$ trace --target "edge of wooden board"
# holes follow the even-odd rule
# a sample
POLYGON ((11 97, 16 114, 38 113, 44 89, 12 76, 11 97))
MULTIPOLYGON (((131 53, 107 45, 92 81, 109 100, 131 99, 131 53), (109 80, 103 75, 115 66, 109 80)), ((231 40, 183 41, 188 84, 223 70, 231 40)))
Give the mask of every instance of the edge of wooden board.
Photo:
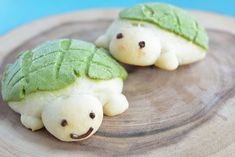
MULTIPOLYGON (((55 15, 46 17, 21 26, 7 33, 2 36, 0 36, 0 52, 1 56, 0 58, 0 62, 1 64, 3 58, 11 51, 13 47, 10 45, 15 45, 14 47, 21 44, 25 41, 29 39, 30 37, 35 36, 44 31, 64 23, 70 22, 83 21, 90 21, 96 19, 109 19, 111 20, 117 17, 118 13, 121 9, 91 9, 93 10, 88 10, 73 12, 62 14, 55 15), (30 33, 31 35, 29 36, 25 35, 26 33, 30 33)), ((207 28, 225 31, 230 33, 235 34, 235 19, 231 18, 232 17, 223 16, 218 14, 200 11, 190 10, 189 12, 201 23, 207 28)))

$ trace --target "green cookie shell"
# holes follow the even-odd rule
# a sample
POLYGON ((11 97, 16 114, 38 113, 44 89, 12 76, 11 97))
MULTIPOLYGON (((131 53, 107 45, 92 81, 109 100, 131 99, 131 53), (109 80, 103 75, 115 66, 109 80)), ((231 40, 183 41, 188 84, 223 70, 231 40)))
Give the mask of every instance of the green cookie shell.
POLYGON ((124 19, 131 20, 135 20, 147 22, 154 24, 160 27, 161 28, 174 33, 188 40, 193 42, 204 49, 208 49, 208 37, 206 32, 204 28, 192 17, 186 12, 179 8, 170 5, 155 3, 151 4, 140 4, 130 8, 125 9, 119 13, 119 18, 124 19))
POLYGON ((99 80, 106 80, 114 78, 118 78, 125 79, 127 76, 125 69, 114 60, 110 56, 105 50, 100 48, 96 48, 93 44, 87 42, 76 40, 63 39, 61 40, 56 40, 47 42, 31 50, 21 53, 13 64, 9 64, 6 69, 3 75, 2 84, 2 94, 3 100, 8 101, 18 101, 22 99, 27 95, 34 92, 41 91, 49 91, 61 89, 73 83, 79 77, 83 76, 87 76, 92 79, 99 80))

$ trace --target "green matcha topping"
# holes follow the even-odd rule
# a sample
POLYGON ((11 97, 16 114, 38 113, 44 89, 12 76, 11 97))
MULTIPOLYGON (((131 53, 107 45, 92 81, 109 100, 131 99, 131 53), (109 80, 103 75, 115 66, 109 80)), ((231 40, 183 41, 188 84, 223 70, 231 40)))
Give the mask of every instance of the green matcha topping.
POLYGON ((61 40, 56 40, 45 43, 34 49, 21 53, 18 57, 14 64, 9 64, 6 69, 3 75, 2 84, 2 96, 5 101, 18 101, 22 99, 27 95, 34 92, 39 91, 49 91, 61 89, 69 85, 75 81, 78 77, 87 76, 92 79, 99 80, 106 80, 114 78, 118 78, 125 79, 127 76, 125 69, 121 66, 115 60, 111 58, 105 50, 100 48, 96 48, 93 44, 87 42, 76 40, 63 39, 61 40))
POLYGON ((202 26, 198 24, 198 22, 186 12, 179 8, 169 5, 164 4, 160 4, 154 3, 156 4, 143 4, 137 5, 133 7, 125 9, 124 10, 120 12, 119 16, 121 19, 134 20, 142 21, 151 23, 156 25, 160 27, 161 28, 174 33, 188 40, 193 42, 204 49, 208 49, 208 37, 206 32, 202 26))

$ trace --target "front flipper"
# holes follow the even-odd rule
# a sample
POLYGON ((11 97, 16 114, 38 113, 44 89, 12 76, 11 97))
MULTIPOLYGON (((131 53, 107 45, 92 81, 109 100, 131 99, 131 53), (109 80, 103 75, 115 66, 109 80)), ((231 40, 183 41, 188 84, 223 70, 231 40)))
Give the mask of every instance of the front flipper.
POLYGON ((169 70, 175 70, 179 65, 179 63, 178 58, 177 58, 175 53, 173 52, 163 52, 159 57, 156 62, 155 65, 156 66, 162 69, 169 70))
POLYGON ((126 109, 127 111, 128 106, 129 106, 128 102, 126 98, 123 94, 114 94, 116 95, 112 95, 110 100, 109 100, 107 104, 105 104, 103 108, 104 110, 104 114, 108 116, 113 116, 123 113, 126 109))
POLYGON ((107 34, 103 34, 105 35, 102 35, 96 39, 95 43, 97 47, 100 47, 104 48, 109 49, 110 39, 110 38, 107 34))
POLYGON ((38 130, 42 128, 43 128, 44 125, 43 124, 41 119, 40 118, 27 115, 21 115, 21 119, 20 119, 22 124, 27 128, 32 130, 33 131, 38 130))

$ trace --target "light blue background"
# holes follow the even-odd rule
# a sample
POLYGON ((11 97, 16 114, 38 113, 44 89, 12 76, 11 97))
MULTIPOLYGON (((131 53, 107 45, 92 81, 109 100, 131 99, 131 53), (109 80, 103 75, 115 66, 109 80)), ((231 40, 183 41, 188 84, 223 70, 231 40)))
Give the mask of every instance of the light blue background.
MULTIPOLYGON (((133 5, 137 3, 150 2, 161 2, 170 3, 182 7, 190 9, 202 10, 206 11, 215 12, 226 15, 235 17, 235 0, 161 0, 157 1, 149 0, 148 1, 142 0, 0 0, 0 35, 1 35, 21 25, 40 18, 50 15, 54 15, 60 13, 95 8, 102 8, 127 7, 133 5)), ((207 20, 213 20, 212 18, 207 20)))

